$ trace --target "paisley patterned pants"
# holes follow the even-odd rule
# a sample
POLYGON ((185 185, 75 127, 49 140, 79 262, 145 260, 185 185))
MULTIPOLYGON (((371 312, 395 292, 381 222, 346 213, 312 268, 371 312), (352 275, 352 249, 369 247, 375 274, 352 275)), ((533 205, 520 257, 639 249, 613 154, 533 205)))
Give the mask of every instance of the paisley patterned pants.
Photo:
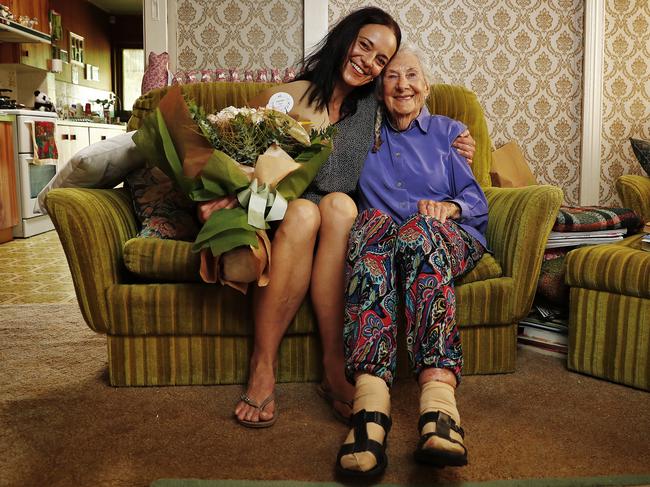
POLYGON ((381 377, 390 387, 395 376, 397 349, 397 307, 401 300, 404 308, 408 355, 411 367, 416 375, 425 367, 445 368, 452 371, 460 384, 463 359, 460 337, 455 318, 456 305, 453 281, 473 268, 483 255, 485 248, 451 219, 442 224, 434 218, 417 214, 412 216, 399 227, 389 216, 376 209, 370 209, 362 212, 357 218, 350 234, 346 266, 346 296, 344 330, 344 341, 347 376, 351 381, 355 373, 362 372, 381 377))

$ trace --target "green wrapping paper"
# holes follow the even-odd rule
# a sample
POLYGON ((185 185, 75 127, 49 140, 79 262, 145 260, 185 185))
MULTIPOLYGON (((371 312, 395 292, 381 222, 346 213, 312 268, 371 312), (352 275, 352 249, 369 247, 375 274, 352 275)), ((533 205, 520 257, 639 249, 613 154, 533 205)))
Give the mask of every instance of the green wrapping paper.
MULTIPOLYGON (((268 269, 270 265, 270 249, 265 253, 263 247, 268 247, 265 229, 269 228, 266 219, 276 197, 271 190, 288 202, 300 197, 312 181, 331 152, 331 141, 320 135, 312 136, 308 144, 296 157, 291 158, 277 146, 266 151, 267 158, 263 161, 265 172, 273 172, 274 166, 285 164, 289 169, 279 180, 265 186, 257 183, 255 171, 239 163, 227 154, 212 147, 191 115, 178 86, 167 93, 155 111, 148 116, 132 138, 150 165, 155 165, 166 173, 193 202, 204 202, 241 193, 246 201, 252 199, 245 192, 253 190, 257 191, 255 198, 265 197, 266 204, 261 204, 262 211, 250 216, 244 207, 220 210, 212 213, 201 229, 193 245, 193 251, 202 252, 202 259, 215 259, 203 265, 214 265, 218 274, 220 257, 228 251, 244 246, 249 246, 258 259, 266 259, 266 265, 260 267, 267 278, 257 275, 257 284, 262 285, 268 282, 268 269), (281 151, 280 157, 269 158, 268 154, 275 156, 281 151)), ((234 283, 221 276, 216 276, 222 283, 230 285, 245 292, 245 283, 234 283)), ((262 156, 254 169, 262 172, 262 156)), ((202 270, 202 278, 214 283, 214 276, 207 280, 202 270)))

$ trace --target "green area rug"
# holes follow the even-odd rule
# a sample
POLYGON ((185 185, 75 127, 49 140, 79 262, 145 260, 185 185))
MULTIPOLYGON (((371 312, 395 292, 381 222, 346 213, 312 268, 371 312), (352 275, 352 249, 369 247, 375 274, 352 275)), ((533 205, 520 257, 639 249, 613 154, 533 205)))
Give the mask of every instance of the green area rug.
MULTIPOLYGON (((571 478, 503 480, 480 482, 470 482, 435 484, 426 484, 430 487, 552 487, 583 487, 616 486, 650 486, 650 475, 639 476, 635 475, 625 476, 577 477, 571 478)), ((280 480, 211 480, 189 479, 160 479, 152 483, 149 487, 342 487, 348 484, 329 482, 316 482, 280 480)), ((397 484, 378 484, 378 487, 416 487, 416 484, 401 485, 397 484)))

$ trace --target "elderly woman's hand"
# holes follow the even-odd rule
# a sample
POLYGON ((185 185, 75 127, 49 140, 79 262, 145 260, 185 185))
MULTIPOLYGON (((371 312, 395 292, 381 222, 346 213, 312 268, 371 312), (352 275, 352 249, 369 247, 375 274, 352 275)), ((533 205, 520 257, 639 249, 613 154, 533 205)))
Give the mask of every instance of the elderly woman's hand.
POLYGON ((468 164, 472 164, 475 151, 476 147, 476 143, 470 133, 468 129, 463 132, 453 141, 452 146, 456 148, 459 154, 467 159, 468 164))
POLYGON ((198 204, 197 211, 199 220, 203 223, 205 223, 213 212, 223 209, 230 209, 235 208, 239 203, 235 194, 230 196, 226 196, 198 204))
POLYGON ((447 218, 456 219, 461 216, 461 211, 459 206, 452 202, 439 202, 431 200, 420 200, 418 203, 418 212, 423 215, 427 215, 437 219, 444 224, 447 218))

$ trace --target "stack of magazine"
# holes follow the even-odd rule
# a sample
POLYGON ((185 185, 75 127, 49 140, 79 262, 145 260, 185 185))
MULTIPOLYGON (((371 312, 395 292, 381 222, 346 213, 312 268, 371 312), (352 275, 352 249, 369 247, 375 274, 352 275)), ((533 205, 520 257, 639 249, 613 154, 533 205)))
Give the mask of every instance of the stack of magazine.
POLYGON ((627 233, 627 228, 620 229, 579 232, 559 232, 551 231, 546 246, 547 249, 564 247, 572 247, 580 245, 586 245, 612 243, 622 240, 624 235, 627 233))
POLYGON ((565 357, 568 351, 568 328, 566 315, 558 310, 545 306, 539 304, 535 304, 529 315, 519 322, 518 331, 518 344, 523 347, 539 352, 550 355, 565 357))

